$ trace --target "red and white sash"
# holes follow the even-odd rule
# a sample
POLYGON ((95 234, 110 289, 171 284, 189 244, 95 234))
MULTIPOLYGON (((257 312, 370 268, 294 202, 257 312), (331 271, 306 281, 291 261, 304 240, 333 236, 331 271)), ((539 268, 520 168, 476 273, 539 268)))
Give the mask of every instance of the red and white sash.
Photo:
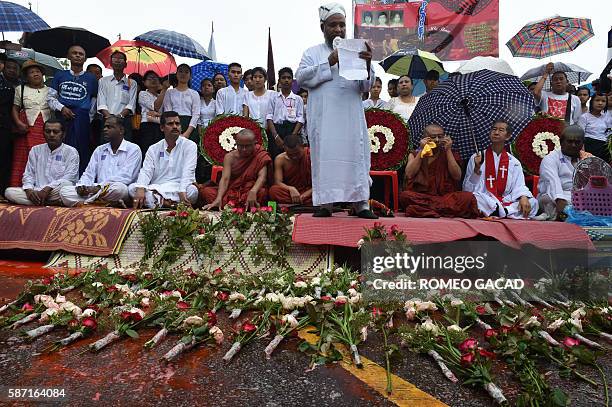
POLYGON ((503 195, 506 188, 509 170, 509 154, 504 150, 501 154, 497 174, 495 170, 495 161, 492 149, 489 147, 485 153, 485 181, 486 189, 490 192, 505 206, 512 204, 503 201, 503 195))

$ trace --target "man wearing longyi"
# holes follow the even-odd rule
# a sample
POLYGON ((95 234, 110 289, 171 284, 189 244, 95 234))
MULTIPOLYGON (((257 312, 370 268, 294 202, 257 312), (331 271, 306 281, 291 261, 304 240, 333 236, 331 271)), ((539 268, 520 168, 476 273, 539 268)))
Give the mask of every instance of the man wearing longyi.
POLYGON ((378 218, 369 208, 368 202, 371 180, 369 176, 370 164, 370 143, 362 103, 361 94, 369 90, 375 78, 374 71, 371 66, 371 47, 366 44, 367 50, 360 53, 359 57, 366 61, 369 74, 366 80, 347 80, 339 75, 338 50, 334 50, 332 45, 336 37, 344 38, 346 34, 345 9, 339 3, 330 3, 319 8, 320 26, 326 42, 310 48, 304 52, 296 74, 297 81, 309 91, 309 101, 307 105, 308 133, 311 152, 312 186, 312 198, 314 205, 321 206, 313 216, 320 217, 328 217, 332 215, 332 207, 335 202, 351 202, 356 212, 360 218, 374 219, 378 218))

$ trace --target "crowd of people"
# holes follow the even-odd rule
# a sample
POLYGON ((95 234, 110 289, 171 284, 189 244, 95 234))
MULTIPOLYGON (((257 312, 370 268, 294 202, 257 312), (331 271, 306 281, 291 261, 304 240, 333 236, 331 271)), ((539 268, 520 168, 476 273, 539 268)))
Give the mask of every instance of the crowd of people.
MULTIPOLYGON (((0 191, 8 201, 18 204, 75 206, 97 204, 139 208, 174 207, 179 203, 208 209, 221 208, 228 203, 250 209, 272 200, 284 205, 317 205, 315 216, 327 217, 332 215, 334 203, 349 202, 358 216, 371 219, 377 217, 370 209, 370 144, 363 111, 368 108, 388 109, 409 120, 420 98, 413 95, 413 80, 407 74, 388 82, 389 102, 379 98, 384 85, 371 68, 371 49, 359 54, 367 63, 370 76, 366 81, 349 81, 338 75, 338 55, 331 45, 334 38, 345 35, 345 12, 338 3, 319 8, 325 42, 306 51, 295 76, 291 67, 279 69, 277 91, 266 87, 267 70, 257 67, 244 71, 238 62, 228 65, 229 85, 221 72, 201 81, 199 93, 191 88, 191 68, 185 64, 178 65, 175 76, 161 77, 152 70, 139 77, 126 76, 127 56, 118 50, 110 56, 112 75, 102 77, 102 68, 93 64, 84 69, 85 50, 77 44, 67 50, 70 69, 56 73, 49 87, 44 82, 45 67, 32 60, 21 65, 0 53, 0 191), (225 156, 220 179, 213 179, 212 167, 197 150, 201 131, 217 116, 225 114, 245 115, 258 122, 267 131, 268 149, 264 149, 250 130, 241 130, 236 137, 236 149, 225 156), (291 91, 295 78, 302 87, 297 95, 291 91)), ((565 72, 555 72, 549 63, 538 82, 529 85, 538 110, 567 121, 561 139, 561 150, 550 153, 542 162, 537 198, 527 187, 520 162, 506 151, 513 128, 502 118, 493 123, 490 134, 491 147, 475 154, 463 165, 452 147, 453 142, 442 127, 433 123, 426 127, 418 149, 411 152, 403 172, 403 189, 399 201, 409 217, 469 217, 494 216, 521 219, 557 219, 571 200, 572 173, 579 160, 591 154, 610 162, 607 144, 612 127, 612 96, 582 88, 572 92, 565 72), (551 91, 542 90, 550 76, 551 91)), ((439 72, 429 71, 424 82, 428 93, 439 84, 439 72)))

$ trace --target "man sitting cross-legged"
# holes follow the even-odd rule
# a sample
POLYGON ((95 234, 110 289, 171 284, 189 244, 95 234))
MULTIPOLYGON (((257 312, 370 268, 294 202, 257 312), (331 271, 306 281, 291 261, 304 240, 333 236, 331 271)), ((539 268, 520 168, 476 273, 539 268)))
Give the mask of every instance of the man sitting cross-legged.
POLYGON ((5 196, 8 200, 16 204, 41 206, 46 205, 61 205, 60 191, 63 186, 74 185, 78 178, 79 162, 79 154, 75 148, 63 143, 65 135, 65 128, 59 120, 50 119, 44 125, 44 136, 47 143, 35 146, 30 150, 26 167, 22 180, 22 187, 12 187, 6 189, 5 196))
POLYGON ((128 189, 134 208, 174 207, 179 202, 189 206, 197 201, 198 191, 195 185, 195 171, 197 160, 197 146, 193 141, 181 136, 181 126, 179 114, 173 111, 165 111, 160 118, 161 128, 165 138, 150 146, 146 154, 144 162, 136 183, 130 185, 128 189))
POLYGON ((512 130, 507 121, 499 120, 494 123, 490 133, 491 145, 485 152, 484 156, 480 153, 476 153, 470 158, 463 186, 464 191, 473 192, 477 200, 479 210, 485 216, 495 216, 519 219, 534 218, 538 210, 538 203, 526 186, 522 167, 519 161, 505 150, 505 143, 511 138, 512 130), (484 163, 484 171, 481 170, 484 163))
POLYGON ((476 199, 472 193, 459 191, 458 185, 461 179, 461 169, 457 161, 459 157, 451 151, 452 141, 445 133, 442 127, 434 123, 424 128, 424 136, 421 140, 420 148, 409 155, 405 173, 405 190, 399 195, 400 205, 406 209, 406 215, 413 217, 452 217, 475 218, 479 215, 476 199), (431 152, 427 152, 431 147, 431 152))
POLYGON ((221 208, 232 200, 237 206, 246 206, 247 209, 264 204, 267 196, 266 184, 268 173, 268 168, 271 163, 271 156, 260 145, 256 144, 256 138, 252 130, 244 129, 236 135, 236 149, 226 154, 224 159, 222 176, 218 186, 205 186, 200 189, 200 195, 207 205, 202 209, 221 208))
POLYGON ((302 146, 301 136, 297 135, 289 135, 284 140, 284 148, 285 152, 277 156, 275 160, 274 179, 275 183, 269 190, 270 199, 282 204, 295 204, 312 205, 312 189, 311 168, 310 153, 309 148, 302 146))
POLYGON ((141 165, 142 157, 140 148, 135 144, 124 139, 124 121, 115 115, 109 115, 104 122, 103 135, 107 143, 96 148, 85 171, 78 182, 76 187, 70 186, 62 188, 60 195, 65 206, 71 207, 76 205, 92 203, 98 201, 105 204, 124 207, 128 197, 128 186, 136 180, 141 165))

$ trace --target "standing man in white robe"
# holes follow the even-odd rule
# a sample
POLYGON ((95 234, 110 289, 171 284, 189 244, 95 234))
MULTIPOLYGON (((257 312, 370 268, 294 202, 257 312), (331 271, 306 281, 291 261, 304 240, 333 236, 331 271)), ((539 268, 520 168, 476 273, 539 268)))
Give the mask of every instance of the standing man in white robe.
POLYGON ((130 185, 128 191, 133 200, 133 205, 135 209, 143 207, 151 208, 160 207, 174 207, 178 202, 190 206, 197 201, 198 191, 195 185, 195 171, 197 160, 197 144, 185 137, 181 137, 181 125, 178 112, 167 111, 162 114, 160 121, 164 139, 152 145, 147 151, 144 162, 136 183, 130 185))
POLYGON ((85 171, 76 186, 63 187, 60 193, 63 204, 68 207, 72 207, 76 205, 98 202, 115 206, 125 207, 125 203, 128 199, 128 186, 136 181, 141 166, 142 156, 139 146, 124 139, 124 127, 122 118, 114 115, 110 115, 105 118, 103 133, 104 139, 109 142, 96 148, 85 171))
POLYGON ((63 186, 74 185, 78 178, 79 164, 79 154, 75 148, 63 143, 65 136, 65 129, 62 122, 53 118, 44 123, 44 134, 46 143, 35 146, 30 150, 26 167, 22 180, 22 187, 12 187, 6 189, 5 196, 10 202, 18 204, 39 206, 50 205, 61 205, 60 191, 63 186))
POLYGON ((585 134, 583 129, 577 125, 573 125, 565 128, 560 138, 561 150, 554 150, 541 160, 539 175, 540 177, 538 187, 539 191, 538 200, 541 207, 551 220, 560 219, 564 218, 563 211, 567 205, 571 203, 571 194, 573 186, 573 177, 574 171, 579 161, 592 155, 583 151, 581 151, 583 147, 585 134))
POLYGON ((498 216, 502 218, 522 219, 535 218, 538 210, 538 203, 526 186, 521 163, 505 150, 505 144, 511 137, 512 129, 507 121, 499 120, 493 124, 490 134, 491 146, 485 151, 484 156, 480 153, 473 154, 469 161, 463 185, 463 190, 473 193, 476 198, 479 209, 484 216, 498 216), (483 163, 485 171, 482 170, 483 163))
POLYGON ((370 209, 368 203, 371 180, 369 176, 370 166, 370 144, 363 108, 361 95, 369 90, 375 77, 371 64, 371 48, 358 54, 362 59, 366 60, 369 77, 365 80, 347 80, 339 75, 338 60, 338 51, 333 49, 332 42, 337 37, 344 38, 346 34, 345 10, 339 3, 330 3, 319 8, 320 26, 325 38, 325 43, 310 48, 304 52, 296 76, 300 85, 309 91, 309 101, 307 105, 308 127, 308 134, 311 152, 313 203, 320 206, 314 216, 319 217, 331 217, 334 202, 351 202, 357 215, 362 218, 373 219, 378 218, 370 209))

